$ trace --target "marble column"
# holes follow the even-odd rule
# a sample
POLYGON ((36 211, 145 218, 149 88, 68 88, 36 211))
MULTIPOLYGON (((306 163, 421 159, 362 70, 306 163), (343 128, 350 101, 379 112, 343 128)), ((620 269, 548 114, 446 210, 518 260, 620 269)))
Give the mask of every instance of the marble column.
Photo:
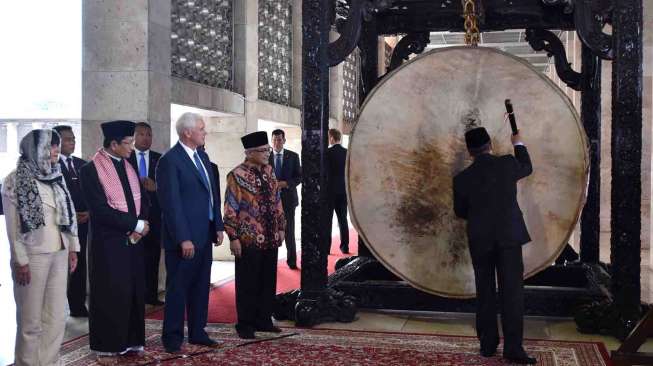
POLYGON ((291 101, 290 105, 296 108, 300 108, 302 104, 302 0, 292 0, 292 35, 292 76, 291 97, 291 101))
POLYGON ((644 1, 643 6, 643 77, 642 82, 643 86, 642 95, 642 175, 642 247, 641 298, 643 302, 649 303, 653 302, 653 250, 651 250, 651 195, 653 188, 651 177, 653 160, 651 155, 653 136, 652 126, 653 122, 653 1, 644 1))
POLYGON ((602 81, 601 96, 602 103, 601 118, 602 123, 600 141, 601 139, 601 152, 600 179, 601 183, 600 190, 600 195, 601 199, 600 204, 600 262, 609 263, 611 250, 610 243, 611 230, 610 225, 610 216, 612 203, 610 197, 612 182, 611 172, 612 166, 611 156, 612 152, 611 138, 612 134, 612 90, 610 86, 612 85, 612 61, 602 62, 602 73, 601 77, 602 81))
MULTIPOLYGON (((329 128, 336 128, 343 132, 344 129, 344 124, 343 120, 344 114, 343 106, 344 102, 344 77, 343 73, 344 67, 344 62, 343 62, 329 69, 329 115, 330 117, 329 128)), ((329 36, 330 42, 334 42, 340 36, 333 26, 329 36)))
POLYGON ((82 45, 82 123, 83 157, 88 158, 102 143, 102 136, 99 125, 107 120, 124 119, 138 122, 143 121, 151 124, 156 137, 152 149, 160 151, 166 150, 170 143, 170 97, 171 93, 170 34, 171 22, 170 10, 171 4, 170 0, 84 0, 82 7, 82 45))
POLYGON ((245 100, 245 132, 252 132, 258 130, 258 114, 257 110, 258 90, 258 0, 240 0, 234 2, 234 92, 238 93, 244 96, 245 100))
POLYGON ((651 175, 652 171, 651 167, 652 161, 651 146, 653 138, 653 133, 652 129, 653 121, 653 1, 645 1, 643 5, 643 74, 643 93, 642 97, 643 129, 642 133, 643 139, 642 178, 642 199, 643 203, 642 208, 642 247, 650 252, 648 257, 649 268, 653 269, 653 252, 651 248, 651 193, 653 186, 651 183, 651 175), (647 237, 643 238, 645 232, 647 237))
MULTIPOLYGON (((218 165, 220 177, 220 192, 223 203, 226 186, 226 177, 229 172, 244 160, 244 153, 240 138, 245 132, 245 120, 244 116, 235 116, 233 117, 210 117, 206 118, 207 131, 206 142, 206 148, 207 152, 214 162, 218 165)), ((227 237, 223 245, 213 248, 213 256, 214 260, 232 260, 235 258, 231 254, 229 248, 229 240, 227 237)))

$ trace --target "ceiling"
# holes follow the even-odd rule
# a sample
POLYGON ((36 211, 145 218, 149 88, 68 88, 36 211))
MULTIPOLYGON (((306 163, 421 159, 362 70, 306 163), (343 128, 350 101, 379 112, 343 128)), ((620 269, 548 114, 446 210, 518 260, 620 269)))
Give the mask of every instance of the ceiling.
MULTIPOLYGON (((538 70, 545 73, 549 71, 549 67, 553 65, 554 59, 547 57, 546 51, 541 51, 537 52, 533 50, 525 39, 525 30, 506 30, 508 31, 490 32, 481 33, 481 41, 478 46, 487 47, 492 47, 522 58, 528 61, 538 70)), ((451 46, 464 45, 464 33, 460 32, 430 32, 430 44, 427 45, 426 50, 451 46)), ((559 37, 566 37, 566 34, 559 30, 551 30, 559 37)), ((566 40, 563 38, 563 45, 566 40)))

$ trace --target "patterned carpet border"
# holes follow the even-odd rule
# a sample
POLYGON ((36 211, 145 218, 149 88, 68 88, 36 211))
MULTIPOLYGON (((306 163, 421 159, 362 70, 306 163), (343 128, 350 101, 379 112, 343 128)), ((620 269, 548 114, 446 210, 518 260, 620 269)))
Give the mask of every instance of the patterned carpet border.
MULTIPOLYGON (((160 343, 161 321, 146 320, 146 353, 141 355, 122 357, 117 364, 135 366, 158 365, 182 366, 201 365, 400 365, 435 365, 446 366, 475 365, 492 366, 505 365, 500 348, 494 358, 484 358, 478 355, 478 343, 475 337, 414 333, 406 333, 328 329, 286 328, 282 334, 285 338, 276 338, 274 333, 257 333, 257 343, 250 344, 238 338, 232 324, 211 324, 206 328, 211 337, 224 343, 218 350, 185 344, 183 350, 183 356, 166 354, 160 343)), ((599 342, 586 342, 539 340, 529 339, 524 342, 526 350, 538 359, 538 366, 564 366, 599 365, 611 366, 606 348, 599 342)), ((62 364, 71 366, 96 365, 95 356, 89 351, 87 335, 66 342, 62 347, 62 364)))

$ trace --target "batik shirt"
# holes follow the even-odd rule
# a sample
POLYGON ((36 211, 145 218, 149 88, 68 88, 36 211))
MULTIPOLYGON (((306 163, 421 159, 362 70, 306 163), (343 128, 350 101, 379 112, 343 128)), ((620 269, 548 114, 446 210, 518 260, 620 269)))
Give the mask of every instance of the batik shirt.
POLYGON ((285 236, 284 232, 286 223, 281 200, 279 187, 271 166, 267 165, 258 168, 246 162, 236 167, 228 174, 223 217, 225 230, 230 240, 240 240, 242 247, 250 247, 254 246, 259 249, 268 249, 280 247, 285 236))

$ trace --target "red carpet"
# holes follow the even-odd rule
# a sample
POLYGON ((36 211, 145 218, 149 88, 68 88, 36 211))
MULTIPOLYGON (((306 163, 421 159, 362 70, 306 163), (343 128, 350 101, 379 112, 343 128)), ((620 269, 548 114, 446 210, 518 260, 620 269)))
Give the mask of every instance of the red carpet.
MULTIPOLYGON (((235 282, 232 280, 217 287, 211 290, 209 297, 208 323, 235 323, 237 319, 236 315, 235 296, 235 282)), ((301 271, 288 269, 285 259, 279 260, 277 272, 277 293, 286 292, 300 287, 301 271)), ((339 251, 340 240, 339 236, 334 236, 332 241, 331 254, 328 258, 328 274, 334 272, 336 260, 350 255, 344 255, 339 251)), ((354 229, 350 229, 350 252, 354 255, 358 252, 357 243, 357 234, 354 229)), ((163 320, 163 309, 146 315, 148 319, 163 320)), ((298 265, 301 269, 301 254, 298 252, 298 265)), ((285 247, 279 250, 285 250, 285 247)))
MULTIPOLYGON (((182 349, 183 355, 173 355, 165 353, 161 345, 161 321, 147 320, 146 325, 146 352, 142 355, 120 358, 119 365, 162 365, 179 366, 208 365, 411 365, 429 365, 452 366, 468 365, 497 366, 506 364, 502 357, 483 358, 478 353, 478 342, 475 337, 449 336, 445 335, 315 329, 285 329, 281 335, 286 338, 275 338, 273 333, 257 333, 256 343, 245 342, 237 337, 233 326, 225 324, 209 324, 206 329, 212 339, 222 342, 222 348, 214 349, 185 344, 182 349)), ((604 344, 598 342, 575 342, 544 340, 525 340, 524 347, 538 362, 538 366, 611 366, 604 344)), ((87 335, 63 344, 61 351, 62 365, 70 366, 97 365, 95 358, 89 350, 87 335)))

